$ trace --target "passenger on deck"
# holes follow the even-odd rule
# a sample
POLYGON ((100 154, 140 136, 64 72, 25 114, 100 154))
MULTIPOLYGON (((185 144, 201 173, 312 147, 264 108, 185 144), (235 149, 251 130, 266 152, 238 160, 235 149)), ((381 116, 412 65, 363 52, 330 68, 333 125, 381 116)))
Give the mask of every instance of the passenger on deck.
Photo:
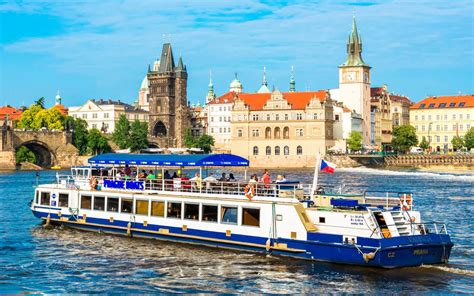
POLYGON ((177 178, 178 178, 178 176, 176 172, 174 172, 172 178, 172 179, 177 178))
POLYGON ((271 183, 271 181, 269 173, 267 169, 265 169, 264 174, 262 178, 262 182, 267 185, 271 183))
POLYGON ((249 181, 249 185, 256 185, 254 184, 258 183, 258 178, 257 174, 253 174, 250 178, 249 181))
POLYGON ((283 182, 283 176, 281 175, 277 175, 277 177, 275 183, 279 183, 283 182))
POLYGON ((225 182, 229 181, 228 180, 225 173, 223 172, 221 176, 222 177, 218 179, 218 181, 225 182))
POLYGON ((236 180, 232 172, 231 174, 230 172, 228 181, 231 182, 236 182, 236 180))
POLYGON ((197 172, 194 177, 190 179, 191 183, 192 181, 193 189, 197 189, 197 190, 201 189, 202 185, 202 180, 199 172, 197 172))
POLYGON ((124 174, 128 176, 131 176, 131 169, 128 164, 126 164, 124 170, 124 174))
POLYGON ((144 179, 147 178, 147 175, 145 170, 142 170, 141 173, 138 174, 138 178, 140 179, 144 179))
POLYGON ((164 179, 171 179, 171 177, 167 169, 164 173, 164 179))
POLYGON ((146 178, 148 180, 155 180, 156 178, 155 174, 154 174, 153 170, 150 170, 149 173, 146 178))
POLYGON ((289 180, 287 180, 285 175, 282 175, 283 179, 282 178, 281 182, 286 182, 289 180))
POLYGON ((210 174, 202 181, 211 182, 216 182, 217 180, 214 176, 212 172, 208 173, 210 174))

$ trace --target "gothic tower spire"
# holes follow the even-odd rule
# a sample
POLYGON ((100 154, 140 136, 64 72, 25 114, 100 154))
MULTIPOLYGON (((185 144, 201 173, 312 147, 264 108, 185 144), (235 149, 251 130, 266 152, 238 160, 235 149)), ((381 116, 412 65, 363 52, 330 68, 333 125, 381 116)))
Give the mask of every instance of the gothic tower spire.
POLYGON ((289 92, 294 92, 296 91, 295 86, 294 72, 294 68, 292 65, 291 70, 290 85, 289 92))
POLYGON ((352 26, 352 30, 349 35, 348 39, 347 48, 347 53, 348 55, 346 61, 340 66, 366 66, 366 65, 362 58, 362 42, 361 38, 357 29, 356 19, 354 15, 352 26))
POLYGON ((212 79, 212 71, 210 70, 209 74, 209 78, 208 93, 206 97, 206 103, 208 103, 214 100, 216 97, 214 90, 212 79))

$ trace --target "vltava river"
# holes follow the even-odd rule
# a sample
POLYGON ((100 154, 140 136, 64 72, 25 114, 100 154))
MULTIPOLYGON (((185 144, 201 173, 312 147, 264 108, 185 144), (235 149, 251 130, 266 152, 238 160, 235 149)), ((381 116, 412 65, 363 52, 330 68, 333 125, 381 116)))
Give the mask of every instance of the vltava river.
MULTIPOLYGON (((424 221, 446 221, 455 246, 449 264, 444 266, 410 268, 386 270, 312 262, 164 242, 113 236, 58 228, 46 229, 40 225, 40 221, 32 216, 27 205, 34 194, 35 172, 0 173, 0 293, 151 293, 155 292, 212 293, 336 293, 340 292, 382 294, 443 293, 473 293, 474 286, 474 174, 457 175, 444 173, 385 171, 360 168, 337 170, 334 175, 325 175, 321 177, 323 183, 338 185, 344 184, 343 191, 386 190, 415 192, 415 206, 421 211, 424 221)), ((311 172, 285 172, 288 179, 298 179, 305 182, 311 182, 311 172)), ((40 183, 53 182, 55 172, 41 172, 40 183)))

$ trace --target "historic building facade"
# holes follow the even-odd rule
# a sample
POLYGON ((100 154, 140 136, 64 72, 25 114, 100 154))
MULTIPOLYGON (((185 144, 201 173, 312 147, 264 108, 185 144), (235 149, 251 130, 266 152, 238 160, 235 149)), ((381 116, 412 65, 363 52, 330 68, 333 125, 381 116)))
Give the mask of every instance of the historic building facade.
POLYGON ((428 97, 421 101, 413 105, 410 109, 410 124, 415 127, 419 142, 424 137, 428 141, 432 151, 445 152, 452 151, 453 147, 451 142, 453 138, 457 136, 462 137, 470 128, 474 127, 474 94, 468 95, 438 96, 428 97))
POLYGON ((241 93, 235 95, 231 121, 231 152, 249 159, 252 166, 259 167, 310 167, 314 165, 318 152, 324 154, 334 145, 333 134, 333 104, 328 91, 304 92, 290 92, 282 93, 277 89, 270 93, 241 93))
POLYGON ((180 56, 177 67, 175 64, 171 44, 165 43, 163 47, 160 61, 155 62, 153 68, 149 67, 147 75, 148 87, 149 129, 150 141, 154 144, 160 147, 184 147, 184 134, 186 129, 191 127, 191 113, 187 99, 187 80, 188 76, 186 67, 180 56))
POLYGON ((75 118, 80 118, 86 121, 89 129, 95 128, 100 130, 105 133, 113 133, 115 129, 115 126, 118 121, 121 114, 125 115, 127 119, 131 122, 138 120, 142 122, 148 122, 148 112, 120 101, 106 100, 101 99, 99 100, 95 100, 91 99, 81 106, 69 107, 69 115, 75 118))

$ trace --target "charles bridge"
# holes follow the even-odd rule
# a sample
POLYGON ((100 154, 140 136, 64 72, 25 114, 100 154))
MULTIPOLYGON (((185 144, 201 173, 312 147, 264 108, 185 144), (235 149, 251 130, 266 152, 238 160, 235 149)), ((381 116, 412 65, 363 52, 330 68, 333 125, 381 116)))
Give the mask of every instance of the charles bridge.
POLYGON ((15 151, 22 146, 24 146, 31 150, 36 156, 37 164, 43 167, 48 167, 56 165, 68 167, 77 163, 79 155, 77 148, 72 145, 72 133, 63 131, 35 130, 24 130, 5 128, 0 129, 0 169, 14 169, 16 164, 15 157, 15 151))

